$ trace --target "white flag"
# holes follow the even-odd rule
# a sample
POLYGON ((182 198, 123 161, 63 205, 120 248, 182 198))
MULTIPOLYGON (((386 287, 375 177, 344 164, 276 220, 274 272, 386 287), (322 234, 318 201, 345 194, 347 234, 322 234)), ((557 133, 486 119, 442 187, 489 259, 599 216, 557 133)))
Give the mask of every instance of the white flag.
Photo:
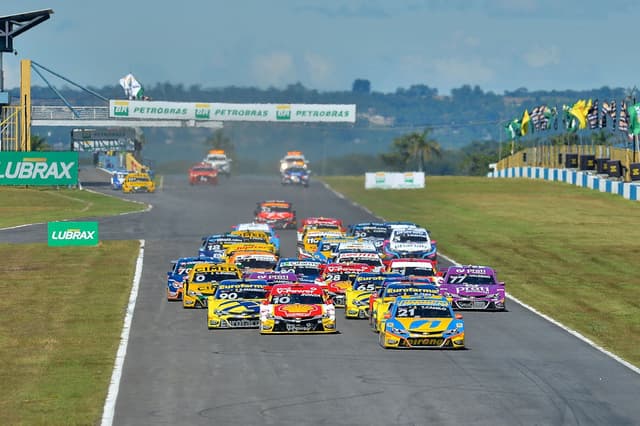
POLYGON ((120 84, 123 88, 125 92, 125 96, 126 96, 130 99, 139 99, 143 98, 144 91, 141 85, 135 78, 132 74, 129 74, 119 80, 120 84))

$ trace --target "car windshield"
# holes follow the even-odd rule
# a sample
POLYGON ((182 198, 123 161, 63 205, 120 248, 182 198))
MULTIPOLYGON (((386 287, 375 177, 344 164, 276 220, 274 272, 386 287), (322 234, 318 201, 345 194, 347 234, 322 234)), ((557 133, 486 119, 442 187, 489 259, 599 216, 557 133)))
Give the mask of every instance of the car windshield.
POLYGON ((192 281, 196 283, 219 282, 228 279, 237 279, 239 275, 235 272, 229 271, 217 271, 215 272, 201 272, 195 273, 192 281))
POLYGON ((251 257, 240 257, 235 259, 235 264, 243 269, 247 268, 256 269, 274 269, 277 262, 276 258, 269 258, 263 257, 259 258, 251 257))
POLYGON ((496 284, 494 277, 490 275, 463 274, 462 274, 456 275, 449 275, 445 283, 454 284, 482 285, 489 285, 496 284))
POLYGON ((415 266, 413 267, 392 267, 391 272, 399 273, 403 275, 426 276, 433 276, 436 274, 432 268, 415 266))
POLYGON ((424 243, 428 242, 427 235, 422 233, 399 233, 394 236, 393 241, 403 243, 424 243))
POLYGON ((381 259, 372 257, 362 257, 352 256, 354 257, 348 256, 350 257, 344 257, 339 260, 339 263, 360 263, 372 266, 379 266, 383 265, 381 259))
POLYGON ((174 267, 174 273, 175 273, 182 276, 187 276, 190 271, 196 263, 197 262, 178 262, 174 267))
POLYGON ((271 300, 271 304, 324 304, 324 300, 320 294, 307 294, 289 293, 291 294, 278 295, 274 295, 271 300))
POLYGON ((452 317, 448 307, 449 306, 441 305, 406 305, 397 306, 396 315, 397 318, 433 318, 452 317))
POLYGON ((244 288, 233 288, 229 289, 218 289, 216 292, 214 297, 217 299, 223 299, 234 300, 238 299, 249 300, 262 299, 266 298, 267 293, 265 289, 251 288, 252 289, 244 288))
POLYGON ((354 236, 361 238, 365 238, 386 239, 387 237, 387 228, 356 228, 353 233, 354 236))
POLYGON ((210 167, 195 167, 191 169, 194 171, 210 172, 215 171, 215 169, 210 167))
POLYGON ((292 207, 288 206, 276 206, 270 205, 272 206, 264 206, 264 205, 260 208, 262 212, 269 213, 286 212, 290 212, 292 207))
POLYGON ((320 271, 319 265, 315 266, 307 265, 294 265, 296 264, 289 265, 283 264, 285 265, 280 265, 279 270, 281 272, 292 272, 296 274, 300 274, 309 276, 314 275, 319 275, 320 271))
POLYGON ((358 273, 359 272, 335 272, 331 273, 326 273, 324 277, 324 281, 334 282, 341 281, 350 281, 354 280, 358 273))
POLYGON ((145 177, 131 177, 127 178, 127 181, 132 182, 148 182, 149 180, 149 178, 145 177))
POLYGON ((297 167, 290 167, 292 168, 288 168, 287 171, 289 173, 306 173, 306 169, 297 167))

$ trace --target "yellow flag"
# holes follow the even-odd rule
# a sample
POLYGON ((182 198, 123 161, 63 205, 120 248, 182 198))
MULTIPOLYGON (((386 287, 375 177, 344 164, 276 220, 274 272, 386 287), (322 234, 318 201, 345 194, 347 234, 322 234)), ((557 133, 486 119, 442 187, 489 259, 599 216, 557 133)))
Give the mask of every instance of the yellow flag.
POLYGON ((584 100, 578 100, 569 110, 570 114, 574 116, 578 121, 579 125, 579 129, 585 129, 587 126, 587 116, 588 112, 592 105, 592 101, 591 98, 588 102, 584 100))
POLYGON ((526 135, 529 131, 529 127, 530 117, 528 110, 525 110, 521 122, 521 132, 522 136, 526 135))

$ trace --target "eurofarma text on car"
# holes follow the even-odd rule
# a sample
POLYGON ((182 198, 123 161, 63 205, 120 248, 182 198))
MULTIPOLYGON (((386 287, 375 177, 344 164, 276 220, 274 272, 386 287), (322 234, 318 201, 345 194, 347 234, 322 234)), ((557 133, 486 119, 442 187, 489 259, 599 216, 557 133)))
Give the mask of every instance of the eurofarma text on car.
POLYGON ((345 300, 345 318, 354 319, 364 319, 369 317, 369 305, 370 297, 373 293, 381 288, 384 281, 394 279, 400 280, 403 276, 401 274, 381 272, 362 272, 357 275, 351 286, 346 289, 344 294, 345 300))

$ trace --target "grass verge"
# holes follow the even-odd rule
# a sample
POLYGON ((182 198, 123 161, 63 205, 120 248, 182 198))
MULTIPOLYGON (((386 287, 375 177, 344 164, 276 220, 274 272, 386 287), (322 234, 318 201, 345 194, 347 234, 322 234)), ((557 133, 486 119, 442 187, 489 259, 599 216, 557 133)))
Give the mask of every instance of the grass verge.
POLYGON ((125 212, 131 212, 144 210, 144 205, 88 191, 72 189, 30 188, 12 187, 0 187, 0 228, 15 226, 30 223, 38 223, 61 220, 114 215, 125 212))
POLYGON ((438 242, 439 251, 462 263, 491 265, 497 269, 499 277, 506 282, 508 292, 582 334, 634 364, 640 367, 640 203, 629 201, 620 197, 562 183, 520 179, 496 179, 461 177, 427 177, 426 188, 414 190, 364 190, 364 177, 324 177, 324 181, 334 189, 388 220, 410 220, 427 227, 438 242))
POLYGON ((0 389, 3 396, 0 400, 0 424, 95 424, 99 423, 112 371, 132 282, 139 245, 139 241, 106 241, 95 247, 69 247, 51 248, 43 244, 0 244, 0 256, 3 260, 3 279, 0 284, 4 297, 0 299, 0 389))

